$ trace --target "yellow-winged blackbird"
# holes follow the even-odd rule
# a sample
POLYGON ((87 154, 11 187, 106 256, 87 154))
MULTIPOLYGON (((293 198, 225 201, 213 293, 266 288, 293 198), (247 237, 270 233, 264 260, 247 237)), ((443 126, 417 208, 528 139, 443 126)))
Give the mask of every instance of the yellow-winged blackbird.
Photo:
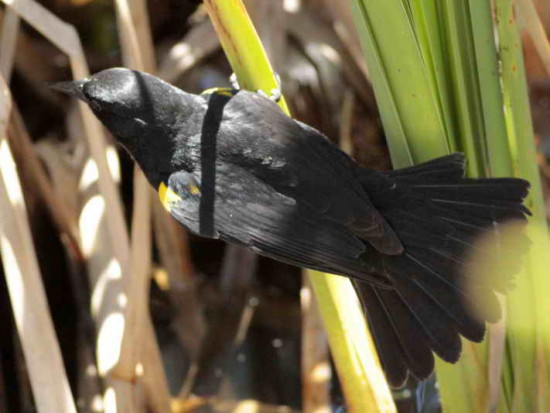
POLYGON ((395 386, 403 384, 409 372, 419 379, 426 378, 434 369, 433 352, 448 362, 457 362, 461 349, 460 335, 477 343, 483 339, 486 321, 495 322, 501 314, 494 292, 505 290, 509 274, 505 274, 492 285, 470 280, 477 293, 489 306, 482 319, 473 314, 468 304, 472 299, 464 281, 467 256, 474 247, 473 240, 485 230, 498 230, 500 224, 512 220, 525 221, 528 210, 521 204, 530 186, 525 180, 511 178, 489 179, 464 179, 464 157, 460 154, 454 154, 406 169, 382 172, 360 167, 316 130, 285 115, 275 103, 259 94, 245 91, 213 92, 201 95, 189 94, 148 74, 121 68, 104 70, 85 80, 55 84, 55 88, 83 100, 141 167, 152 186, 158 190, 161 201, 174 218, 196 234, 246 246, 260 254, 295 265, 350 277, 363 303, 388 382, 395 386))

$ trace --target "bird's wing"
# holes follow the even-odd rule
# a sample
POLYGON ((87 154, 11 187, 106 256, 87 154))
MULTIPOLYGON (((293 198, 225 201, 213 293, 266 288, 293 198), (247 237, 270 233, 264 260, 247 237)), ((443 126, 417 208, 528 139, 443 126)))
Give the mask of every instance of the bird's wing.
POLYGON ((380 286, 387 286, 388 280, 372 273, 372 267, 360 257, 365 251, 365 244, 349 230, 337 222, 319 217, 315 211, 298 207, 295 200, 278 192, 241 168, 228 164, 218 166, 216 173, 215 191, 210 195, 211 188, 201 185, 198 177, 182 171, 172 174, 165 184, 161 184, 159 192, 163 205, 175 219, 196 233, 243 245, 258 253, 294 265, 334 273, 346 275, 380 286))
POLYGON ((242 167, 281 193, 314 210, 328 219, 334 220, 345 226, 360 238, 369 242, 378 250, 387 254, 397 254, 402 252, 402 245, 390 226, 372 204, 367 194, 361 186, 355 176, 355 165, 352 159, 333 145, 321 133, 286 116, 275 103, 257 94, 241 91, 225 103, 223 119, 218 134, 218 153, 228 162, 242 167))

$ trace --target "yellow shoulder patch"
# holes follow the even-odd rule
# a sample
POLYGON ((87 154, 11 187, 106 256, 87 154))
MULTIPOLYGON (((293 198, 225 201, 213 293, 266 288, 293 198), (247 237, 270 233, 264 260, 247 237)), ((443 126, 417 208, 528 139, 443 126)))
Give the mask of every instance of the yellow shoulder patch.
POLYGON ((198 186, 193 184, 189 186, 189 191, 192 195, 196 196, 200 194, 200 190, 199 190, 198 186))
POLYGON ((158 188, 159 199, 166 210, 170 212, 172 205, 180 201, 181 197, 162 182, 161 183, 158 188))

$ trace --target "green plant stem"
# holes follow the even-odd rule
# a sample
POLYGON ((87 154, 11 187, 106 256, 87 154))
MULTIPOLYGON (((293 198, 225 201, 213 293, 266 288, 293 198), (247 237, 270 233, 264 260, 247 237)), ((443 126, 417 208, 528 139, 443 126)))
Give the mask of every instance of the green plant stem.
MULTIPOLYGON (((217 33, 228 60, 239 81, 240 87, 247 90, 263 90, 268 95, 272 89, 279 88, 273 69, 244 5, 241 0, 229 0, 225 1, 213 0, 204 0, 208 13, 217 33)), ((281 108, 289 115, 289 110, 283 97, 278 101, 281 108)))
POLYGON ((494 31, 490 5, 490 1, 468 0, 471 19, 471 28, 474 46, 476 69, 480 94, 481 105, 486 143, 487 157, 485 166, 490 168, 483 173, 493 176, 513 176, 512 161, 507 136, 506 122, 503 110, 503 96, 500 81, 497 53, 494 37, 494 31))
POLYGON ((353 13, 371 75, 374 91, 386 134, 394 167, 399 168, 446 154, 450 150, 446 137, 446 130, 443 122, 444 116, 435 96, 433 86, 430 82, 430 74, 424 62, 413 27, 409 19, 411 9, 401 0, 353 0, 351 4, 355 13, 353 13))
MULTIPOLYGON (((340 379, 349 411, 357 413, 396 412, 393 400, 377 358, 376 351, 365 324, 362 309, 348 278, 308 271, 313 290, 316 296, 327 333, 331 350, 340 379)), ((272 89, 278 87, 274 74, 264 49, 241 0, 204 0, 207 10, 213 22, 227 57, 242 87, 251 90, 262 90, 268 93, 272 89)), ((279 103, 282 109, 289 115, 289 111, 283 99, 279 103)))
POLYGON ((450 88, 451 80, 451 72, 448 67, 447 57, 443 45, 445 40, 444 35, 444 31, 442 26, 443 22, 440 16, 440 0, 407 0, 410 4, 412 12, 412 18, 420 49, 427 69, 430 75, 430 82, 432 86, 434 96, 437 101, 443 115, 443 122, 447 137, 447 143, 451 151, 457 151, 457 146, 458 138, 456 130, 456 117, 454 111, 454 104, 450 88))
POLYGON ((539 397, 540 381, 547 377, 547 367, 542 356, 544 349, 548 355, 550 326, 548 319, 550 312, 550 305, 547 294, 550 289, 547 273, 548 266, 547 253, 550 249, 545 211, 534 143, 534 137, 520 34, 515 17, 514 2, 510 0, 495 0, 494 4, 499 42, 499 53, 501 61, 501 76, 509 143, 512 150, 513 165, 516 175, 529 180, 531 188, 527 203, 533 214, 529 231, 532 243, 529 266, 521 275, 523 280, 509 295, 509 322, 512 327, 508 335, 509 355, 513 373, 513 381, 508 380, 511 396, 509 403, 512 411, 547 411, 547 406, 540 405, 549 401, 539 397))
MULTIPOLYGON (((467 154, 469 176, 518 176, 528 179, 533 186, 527 203, 535 215, 528 230, 536 249, 526 259, 529 263, 523 273, 517 275, 517 288, 510 294, 508 320, 514 326, 507 335, 499 411, 548 411, 545 398, 535 394, 548 374, 540 369, 542 350, 550 350, 550 301, 542 296, 550 290, 550 277, 538 276, 547 265, 548 238, 535 153, 520 38, 514 17, 513 0, 494 0, 500 50, 497 55, 490 1, 468 0, 353 0, 357 28, 362 41, 377 100, 388 139, 393 165, 397 168, 445 154, 450 149, 458 148, 467 154)), ((494 403, 496 392, 489 396, 488 391, 499 387, 490 382, 487 370, 491 366, 494 379, 500 370, 497 360, 490 366, 487 344, 474 344, 463 341, 464 350, 460 361, 454 366, 437 361, 436 368, 445 412, 487 411, 490 403, 494 403)), ((495 339, 502 340, 504 336, 496 334, 495 339)))

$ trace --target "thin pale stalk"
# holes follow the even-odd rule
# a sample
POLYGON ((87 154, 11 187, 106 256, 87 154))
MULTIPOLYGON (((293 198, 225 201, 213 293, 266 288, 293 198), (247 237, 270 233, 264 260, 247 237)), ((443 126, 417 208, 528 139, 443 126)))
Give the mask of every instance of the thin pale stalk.
MULTIPOLYGON (((83 134, 89 147, 91 155, 98 169, 98 197, 105 207, 99 213, 104 216, 107 223, 105 230, 110 241, 110 254, 112 254, 112 266, 120 275, 116 282, 110 284, 109 292, 113 295, 125 294, 129 271, 129 238, 123 214, 122 204, 117 188, 110 172, 106 156, 107 146, 104 134, 100 125, 83 102, 78 104, 83 123, 83 134)), ((80 79, 89 76, 89 71, 80 40, 74 27, 63 22, 40 4, 32 0, 20 0, 16 1, 0 0, 15 11, 18 15, 68 56, 73 78, 80 79)), ((121 335, 117 335, 117 323, 123 310, 118 301, 105 299, 98 303, 98 307, 96 323, 98 327, 99 337, 108 337, 103 340, 98 339, 97 348, 97 362, 101 374, 107 374, 112 366, 112 355, 119 351, 121 343, 121 335)), ((133 402, 133 392, 131 383, 119 380, 111 376, 107 376, 107 386, 117 394, 108 401, 122 411, 133 402)))
POLYGON ((217 37, 213 26, 210 20, 205 20, 191 28, 182 39, 173 45, 168 51, 159 64, 157 75, 167 82, 172 83, 182 76, 199 62, 219 49, 220 43, 217 37))
POLYGON ((76 406, 71 392, 62 357, 48 305, 34 246, 20 180, 7 138, 7 129, 11 108, 11 97, 4 79, 0 76, 0 207, 2 213, 0 217, 0 251, 14 318, 24 354, 29 377, 38 413, 56 412, 63 413, 76 413, 76 406))
MULTIPOLYGON (((119 377, 132 381, 136 379, 136 371, 140 363, 144 369, 144 376, 145 393, 157 412, 170 412, 170 394, 164 372, 160 353, 149 315, 149 291, 151 267, 151 189, 142 171, 135 165, 134 172, 134 201, 132 219, 131 247, 130 258, 132 275, 127 292, 126 324, 122 341, 120 357, 114 370, 119 377)), ((116 0, 116 7, 120 39, 125 66, 144 71, 154 71, 155 66, 153 46, 148 21, 147 9, 144 0, 116 0)))
POLYGON ((6 83, 9 84, 12 72, 16 46, 17 44, 17 36, 19 31, 20 19, 15 10, 7 8, 4 13, 2 21, 0 37, 0 73, 4 78, 6 83))
POLYGON ((550 43, 547 36, 545 28, 537 12, 537 10, 532 0, 518 0, 518 10, 525 23, 525 28, 531 38, 547 72, 548 76, 550 76, 550 43))
MULTIPOLYGON (((187 239, 180 234, 183 230, 160 205, 141 170, 136 165, 134 173, 134 207, 132 221, 132 289, 129 295, 127 331, 124 342, 123 360, 119 374, 133 374, 137 355, 134 349, 137 337, 145 331, 141 327, 144 317, 148 317, 148 294, 151 269, 150 265, 151 239, 150 234, 151 198, 155 204, 154 218, 155 230, 161 263, 167 267, 171 281, 170 294, 178 312, 178 317, 182 317, 176 328, 183 345, 189 352, 190 357, 195 360, 198 346, 204 335, 200 312, 195 295, 196 291, 192 279, 192 267, 187 249, 187 239), (190 278, 184 292, 180 291, 184 277, 190 278), (186 340, 185 330, 193 330, 193 338, 186 340), (174 251, 182 251, 182 254, 174 254, 174 251)), ((124 65, 128 67, 151 73, 156 72, 155 53, 150 29, 146 3, 142 0, 116 0, 116 5, 119 33, 124 65)), ((160 376, 155 379, 144 380, 147 386, 152 385, 156 387, 147 390, 147 394, 156 398, 155 405, 163 405, 166 411, 169 407, 169 394, 165 378, 160 376)), ((157 354, 140 354, 147 360, 161 360, 155 336, 145 337, 149 342, 146 347, 157 354)), ((162 365, 149 367, 149 371, 162 372, 162 365)))

